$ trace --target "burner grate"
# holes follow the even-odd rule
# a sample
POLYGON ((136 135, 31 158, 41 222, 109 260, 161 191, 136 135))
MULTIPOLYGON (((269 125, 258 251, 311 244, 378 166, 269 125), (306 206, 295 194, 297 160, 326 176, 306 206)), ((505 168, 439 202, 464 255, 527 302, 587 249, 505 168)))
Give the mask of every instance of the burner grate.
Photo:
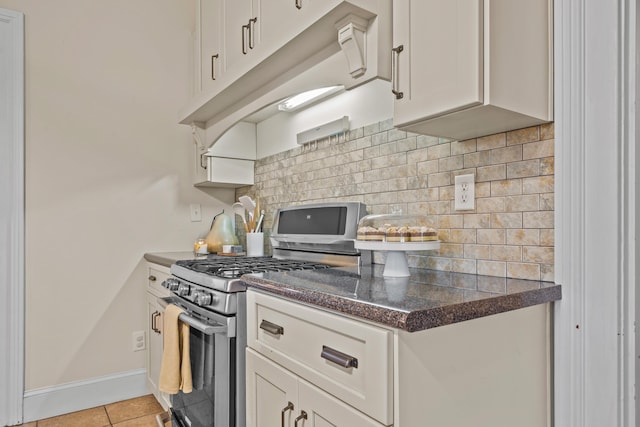
POLYGON ((312 262, 289 260, 282 260, 269 257, 260 257, 252 258, 245 257, 232 259, 222 258, 212 258, 192 260, 178 261, 177 264, 194 271, 213 276, 229 279, 233 279, 238 278, 245 274, 269 272, 277 272, 301 270, 314 270, 330 268, 330 265, 312 262))

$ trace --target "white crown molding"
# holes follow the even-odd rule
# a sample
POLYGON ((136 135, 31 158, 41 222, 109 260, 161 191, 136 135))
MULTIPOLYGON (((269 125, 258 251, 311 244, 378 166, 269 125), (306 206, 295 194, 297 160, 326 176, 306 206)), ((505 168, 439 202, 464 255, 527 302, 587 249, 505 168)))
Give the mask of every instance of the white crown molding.
POLYGON ((30 422, 98 406, 129 399, 149 394, 146 382, 146 369, 139 369, 113 375, 32 390, 24 393, 24 422, 30 422))
POLYGON ((0 94, 0 110, 10 113, 0 116, 0 182, 9 183, 0 187, 0 197, 3 202, 0 209, 0 342, 3 348, 0 355, 0 425, 12 425, 20 423, 22 416, 22 396, 24 388, 24 14, 6 9, 0 9, 0 94))

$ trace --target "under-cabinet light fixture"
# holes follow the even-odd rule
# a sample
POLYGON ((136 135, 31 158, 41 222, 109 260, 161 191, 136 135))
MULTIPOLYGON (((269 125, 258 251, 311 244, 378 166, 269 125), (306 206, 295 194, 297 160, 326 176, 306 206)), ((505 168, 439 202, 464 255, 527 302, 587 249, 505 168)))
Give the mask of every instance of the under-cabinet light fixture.
POLYGON ((297 135, 297 142, 299 145, 303 145, 313 141, 347 132, 350 129, 349 116, 344 116, 338 119, 313 128, 299 133, 297 135))
POLYGON ((342 90, 344 86, 329 86, 331 87, 318 88, 295 95, 286 99, 278 105, 278 110, 287 112, 295 110, 311 104, 323 98, 342 90))

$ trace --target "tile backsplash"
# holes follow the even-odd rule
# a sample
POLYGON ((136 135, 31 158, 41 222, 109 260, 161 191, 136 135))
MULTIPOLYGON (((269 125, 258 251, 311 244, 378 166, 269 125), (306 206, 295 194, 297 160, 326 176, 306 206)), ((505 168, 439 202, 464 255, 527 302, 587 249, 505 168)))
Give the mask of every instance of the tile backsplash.
MULTIPOLYGON (((354 200, 366 203, 369 213, 389 213, 400 208, 403 213, 432 215, 437 225, 441 247, 440 251, 408 253, 409 266, 414 267, 504 277, 554 281, 554 132, 553 123, 462 141, 455 141, 404 132, 393 127, 390 119, 258 160, 255 171, 255 185, 236 189, 236 197, 247 194, 258 199, 266 212, 264 228, 268 237, 275 208, 296 204, 354 200), (475 209, 471 211, 454 211, 454 176, 472 173, 475 177, 475 209)), ((384 253, 374 253, 374 263, 384 263, 384 253)))

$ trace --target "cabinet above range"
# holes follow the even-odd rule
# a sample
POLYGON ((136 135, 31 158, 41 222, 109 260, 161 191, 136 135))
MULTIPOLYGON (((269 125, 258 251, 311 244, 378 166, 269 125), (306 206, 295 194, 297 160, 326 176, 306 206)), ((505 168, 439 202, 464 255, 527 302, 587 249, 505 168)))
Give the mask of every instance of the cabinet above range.
POLYGON ((298 78, 299 76, 330 57, 341 54, 340 73, 332 73, 325 85, 344 85, 347 89, 377 78, 390 79, 391 17, 391 0, 199 0, 196 34, 195 96, 180 113, 179 121, 183 124, 195 124, 204 129, 233 115, 237 117, 234 122, 266 105, 303 91, 315 88, 323 77, 298 78), (259 107, 248 107, 258 101, 259 107))

